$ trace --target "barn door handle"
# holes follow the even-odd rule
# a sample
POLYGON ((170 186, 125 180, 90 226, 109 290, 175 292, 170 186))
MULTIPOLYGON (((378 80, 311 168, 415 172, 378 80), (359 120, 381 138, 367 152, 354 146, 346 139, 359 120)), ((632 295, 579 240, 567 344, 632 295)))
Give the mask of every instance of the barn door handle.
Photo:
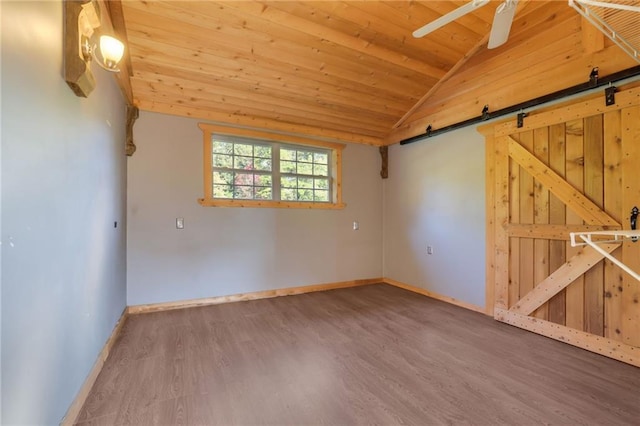
MULTIPOLYGON (((632 230, 636 230, 637 226, 637 219, 639 212, 638 206, 634 206, 631 211, 630 222, 630 226, 632 230)), ((633 237, 631 238, 633 242, 637 242, 638 241, 638 237, 633 237)))

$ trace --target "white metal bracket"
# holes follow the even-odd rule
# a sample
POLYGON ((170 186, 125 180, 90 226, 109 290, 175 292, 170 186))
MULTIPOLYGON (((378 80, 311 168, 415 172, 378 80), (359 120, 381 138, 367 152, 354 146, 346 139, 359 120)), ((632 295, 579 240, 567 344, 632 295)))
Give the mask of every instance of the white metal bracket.
POLYGON ((607 1, 581 0, 568 0, 568 4, 593 25, 622 49, 626 53, 638 62, 640 62, 640 49, 637 44, 639 32, 636 22, 636 14, 640 13, 640 8, 637 4, 635 5, 628 5, 621 2, 617 3, 611 0, 607 1))
POLYGON ((598 244, 611 243, 622 243, 624 238, 636 238, 640 237, 640 230, 620 230, 618 231, 606 231, 584 232, 570 232, 570 238, 571 246, 574 247, 588 245, 622 269, 638 281, 640 281, 640 274, 634 271, 622 262, 609 253, 602 249, 598 244), (596 237, 610 237, 607 239, 603 239, 593 240, 594 235, 596 237))

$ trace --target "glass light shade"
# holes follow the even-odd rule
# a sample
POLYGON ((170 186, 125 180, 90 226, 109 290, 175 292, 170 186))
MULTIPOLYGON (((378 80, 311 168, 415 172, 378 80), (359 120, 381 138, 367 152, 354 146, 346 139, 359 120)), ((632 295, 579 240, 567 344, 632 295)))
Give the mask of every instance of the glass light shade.
POLYGON ((103 58, 104 64, 107 68, 111 69, 115 69, 118 63, 122 58, 124 51, 124 44, 115 38, 107 35, 102 35, 100 38, 100 51, 103 58))

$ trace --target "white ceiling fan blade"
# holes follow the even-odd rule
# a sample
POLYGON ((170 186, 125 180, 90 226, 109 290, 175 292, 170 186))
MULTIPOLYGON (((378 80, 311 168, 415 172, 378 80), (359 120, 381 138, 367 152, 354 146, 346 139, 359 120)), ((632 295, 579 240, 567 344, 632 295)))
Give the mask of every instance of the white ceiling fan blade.
POLYGON ((488 49, 492 49, 500 46, 507 41, 516 10, 518 0, 507 0, 499 6, 496 10, 488 43, 488 49))
POLYGON ((489 0, 474 0, 467 4, 464 5, 418 29, 413 32, 413 38, 420 38, 461 17, 489 3, 489 0))

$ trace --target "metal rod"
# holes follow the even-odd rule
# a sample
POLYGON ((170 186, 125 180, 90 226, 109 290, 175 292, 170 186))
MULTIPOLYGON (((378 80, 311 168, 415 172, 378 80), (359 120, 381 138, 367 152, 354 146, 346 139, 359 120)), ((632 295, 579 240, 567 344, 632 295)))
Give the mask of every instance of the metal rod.
MULTIPOLYGON (((529 108, 577 94, 622 80, 640 75, 640 66, 636 66, 613 74, 601 79, 597 79, 596 83, 588 82, 557 91, 546 95, 489 113, 487 118, 491 119, 514 113, 524 109, 529 108)), ((400 141, 400 145, 408 144, 461 128, 474 124, 480 123, 487 120, 486 114, 469 119, 438 129, 431 129, 430 132, 405 139, 400 141)))
MULTIPOLYGON (((625 264, 616 258, 611 254, 599 247, 598 244, 606 243, 602 241, 595 242, 591 240, 591 235, 597 235, 597 232, 593 233, 570 233, 572 244, 572 246, 582 245, 578 243, 574 245, 575 241, 575 236, 580 237, 585 243, 615 264, 630 275, 636 280, 640 281, 640 275, 625 264)), ((611 242, 623 243, 619 241, 616 235, 616 241, 611 242)))

